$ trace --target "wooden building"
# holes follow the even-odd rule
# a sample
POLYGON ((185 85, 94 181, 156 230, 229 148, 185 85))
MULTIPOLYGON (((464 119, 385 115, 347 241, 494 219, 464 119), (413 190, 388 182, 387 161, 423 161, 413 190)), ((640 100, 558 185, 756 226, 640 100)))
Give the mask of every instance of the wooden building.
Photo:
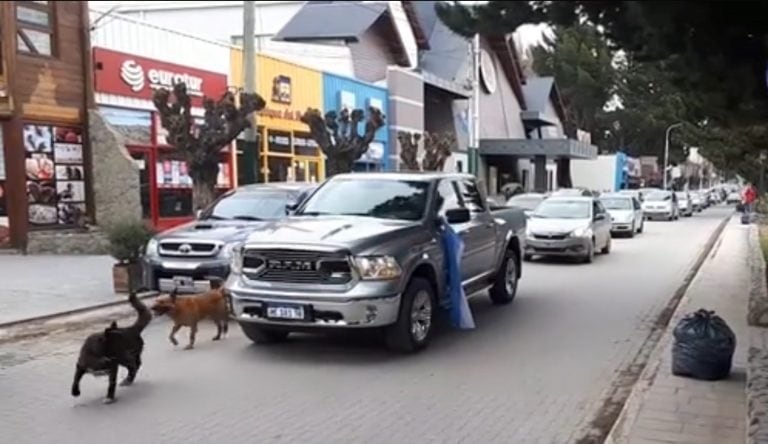
POLYGON ((0 119, 3 145, 0 151, 0 224, 0 248, 26 249, 30 233, 37 231, 63 230, 81 227, 92 213, 90 182, 90 160, 87 132, 87 110, 91 100, 89 56, 90 51, 87 1, 2 1, 0 5, 0 29, 2 33, 0 85, 0 119))

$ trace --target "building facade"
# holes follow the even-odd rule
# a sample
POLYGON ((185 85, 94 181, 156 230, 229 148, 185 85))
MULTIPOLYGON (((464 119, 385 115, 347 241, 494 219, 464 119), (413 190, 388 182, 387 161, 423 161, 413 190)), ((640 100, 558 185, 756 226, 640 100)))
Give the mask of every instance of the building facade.
MULTIPOLYGON (((154 91, 160 88, 172 89, 174 83, 184 81, 192 98, 192 115, 201 120, 203 114, 202 97, 220 98, 229 89, 230 46, 154 26, 119 16, 112 17, 107 21, 98 21, 99 13, 93 12, 92 48, 93 84, 97 108, 101 116, 120 136, 121 145, 136 167, 141 216, 156 229, 161 230, 189 221, 193 216, 191 180, 185 163, 164 140, 166 135, 152 101, 154 91)), ((220 194, 237 185, 237 156, 234 146, 223 148, 220 156, 218 190, 220 194)), ((115 146, 105 146, 95 152, 105 165, 120 161, 112 152, 119 149, 115 146)), ((115 185, 101 185, 99 192, 115 185)))
MULTIPOLYGON (((293 63, 264 55, 257 55, 256 92, 262 96, 267 103, 266 108, 255 115, 258 140, 258 153, 244 153, 238 157, 238 168, 241 172, 242 183, 268 182, 321 182, 325 177, 324 157, 319 147, 311 137, 308 126, 299 120, 308 108, 323 110, 323 74, 319 71, 293 63)), ((243 88, 243 54, 241 49, 236 48, 231 51, 231 70, 234 88, 243 88)))
MULTIPOLYGON (((336 75, 325 73, 323 77, 323 106, 326 112, 331 110, 340 111, 344 109, 350 110, 361 109, 367 112, 371 107, 380 110, 386 117, 388 113, 388 95, 386 89, 360 81, 336 75)), ((355 165, 355 171, 380 171, 387 170, 389 166, 389 132, 385 125, 376 132, 373 142, 369 145, 369 149, 355 165)), ((361 135, 364 130, 364 123, 358 129, 361 135)))
POLYGON ((88 66, 89 37, 87 32, 88 18, 86 2, 17 1, 0 3, 0 18, 2 37, 0 73, 0 127, 2 131, 0 155, 0 247, 26 250, 35 235, 63 230, 82 229, 93 216, 90 152, 87 127, 87 110, 90 100, 88 66))

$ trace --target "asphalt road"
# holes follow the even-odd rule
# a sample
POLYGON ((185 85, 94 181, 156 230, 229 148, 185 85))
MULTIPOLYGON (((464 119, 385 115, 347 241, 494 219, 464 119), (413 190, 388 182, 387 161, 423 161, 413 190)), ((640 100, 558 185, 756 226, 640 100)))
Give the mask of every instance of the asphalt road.
MULTIPOLYGON (((154 321, 145 332, 145 364, 133 388, 118 388, 118 403, 102 405, 107 380, 85 377, 80 398, 71 398, 69 391, 77 350, 87 331, 0 346, 0 432, 5 443, 185 443, 479 443, 574 443, 589 429, 609 393, 641 349, 654 320, 663 309, 717 225, 732 210, 715 208, 677 222, 648 222, 645 233, 633 239, 616 239, 610 256, 598 256, 592 265, 544 262, 526 264, 518 298, 511 306, 495 307, 483 296, 471 301, 478 327, 474 332, 441 331, 427 351, 414 356, 394 356, 381 348, 376 338, 358 335, 330 338, 299 336, 286 344, 267 347, 251 346, 236 327, 224 342, 210 342, 214 330, 208 325, 198 336, 198 347, 191 352, 173 348, 166 338, 170 325, 164 320, 154 321)), ((94 324, 92 332, 105 327, 94 324)))

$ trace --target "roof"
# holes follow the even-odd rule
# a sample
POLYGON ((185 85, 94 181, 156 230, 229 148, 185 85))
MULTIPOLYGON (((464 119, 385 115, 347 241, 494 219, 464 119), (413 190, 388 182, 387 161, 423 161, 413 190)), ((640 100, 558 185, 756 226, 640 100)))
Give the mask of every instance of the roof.
POLYGON ((429 171, 422 172, 414 171, 412 172, 386 172, 364 173, 350 173, 340 174, 333 176, 332 180, 337 179, 352 179, 375 180, 398 180, 421 181, 429 181, 447 178, 468 179, 476 179, 474 175, 463 173, 453 173, 429 171))
POLYGON ((346 42, 357 42, 360 36, 366 31, 388 10, 388 6, 382 3, 364 4, 356 2, 307 2, 276 35, 272 40, 293 42, 319 40, 342 40, 346 42))
POLYGON ((511 86, 520 106, 523 110, 527 109, 527 104, 524 97, 522 87, 525 80, 517 51, 513 44, 511 44, 508 37, 503 35, 489 35, 485 37, 492 50, 498 57, 506 78, 511 86))
POLYGON ((524 120, 539 120, 551 124, 555 123, 547 120, 544 116, 548 104, 551 102, 561 123, 565 126, 565 113, 561 98, 554 77, 531 77, 526 79, 525 83, 522 87, 523 94, 525 98, 527 107, 523 115, 524 120))

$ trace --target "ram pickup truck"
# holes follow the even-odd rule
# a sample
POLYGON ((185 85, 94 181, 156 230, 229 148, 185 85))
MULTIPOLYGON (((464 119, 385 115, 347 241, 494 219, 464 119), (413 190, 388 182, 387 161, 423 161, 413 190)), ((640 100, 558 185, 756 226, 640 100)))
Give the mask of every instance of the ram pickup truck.
POLYGON ((242 245, 234 250, 231 272, 226 284, 232 301, 232 313, 247 337, 257 343, 283 341, 291 331, 318 332, 332 329, 383 328, 387 343, 394 351, 411 352, 424 348, 429 342, 438 308, 450 306, 441 229, 446 220, 463 239, 464 251, 461 260, 461 278, 467 296, 489 289, 491 301, 504 305, 515 298, 521 273, 521 260, 526 223, 524 211, 513 208, 490 208, 482 189, 471 175, 439 173, 353 173, 334 176, 326 181, 288 218, 272 222, 253 231, 242 245))
POLYGON ((315 188, 317 184, 299 183, 268 184, 248 185, 227 192, 198 214, 195 220, 156 235, 147 244, 142 262, 144 286, 149 289, 168 292, 174 290, 184 293, 206 292, 210 287, 210 278, 215 277, 224 280, 228 275, 233 247, 242 243, 251 231, 276 219, 282 219, 315 188))

